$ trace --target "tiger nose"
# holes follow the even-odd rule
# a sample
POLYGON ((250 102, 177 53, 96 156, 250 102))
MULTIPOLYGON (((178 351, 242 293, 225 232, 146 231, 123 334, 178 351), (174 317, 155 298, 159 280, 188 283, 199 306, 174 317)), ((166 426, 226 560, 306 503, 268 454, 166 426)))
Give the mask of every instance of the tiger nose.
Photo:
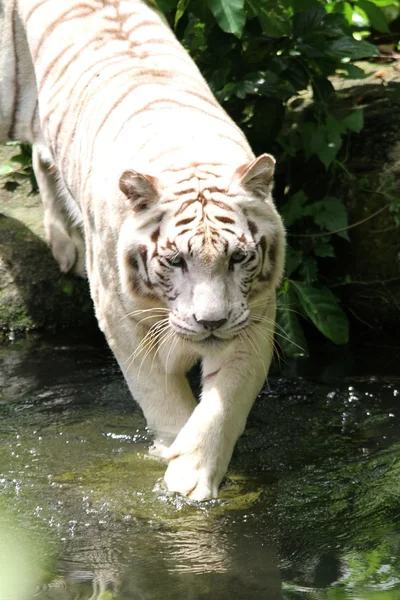
POLYGON ((206 320, 200 319, 198 320, 194 315, 196 322, 200 325, 201 325, 207 330, 212 330, 216 329, 220 327, 227 322, 228 318, 224 318, 217 320, 206 320))

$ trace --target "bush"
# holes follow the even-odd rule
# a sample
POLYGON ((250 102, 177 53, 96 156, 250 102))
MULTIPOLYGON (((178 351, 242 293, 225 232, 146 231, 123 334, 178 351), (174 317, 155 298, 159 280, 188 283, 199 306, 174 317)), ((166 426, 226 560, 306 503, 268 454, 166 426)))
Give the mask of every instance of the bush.
MULTIPOLYGON (((329 192, 329 182, 336 170, 346 171, 347 140, 349 132, 360 132, 364 126, 362 109, 350 110, 345 114, 337 109, 335 91, 329 77, 334 75, 346 78, 361 78, 366 75, 353 61, 378 56, 380 52, 365 38, 390 36, 390 24, 398 21, 400 2, 395 0, 152 0, 165 14, 177 36, 196 62, 217 98, 246 134, 256 154, 269 151, 279 158, 275 194, 277 203, 289 233, 285 280, 278 294, 277 336, 284 353, 290 356, 306 355, 308 351, 302 323, 303 318, 310 320, 321 333, 338 345, 348 342, 348 321, 334 294, 318 281, 321 261, 334 258, 337 241, 349 242, 347 212, 342 200, 329 192), (307 186, 303 177, 303 172, 314 173, 319 185, 307 186), (305 97, 309 100, 307 110, 297 110, 305 97)), ((31 175, 25 144, 20 153, 0 169, 0 175, 15 172, 31 175)))
POLYGON ((363 127, 363 113, 361 109, 340 113, 336 106, 336 94, 329 77, 334 75, 346 78, 361 78, 366 75, 353 61, 379 56, 377 48, 364 38, 389 33, 389 25, 399 14, 399 0, 334 0, 329 2, 321 0, 157 0, 158 5, 165 13, 180 40, 193 57, 220 102, 245 133, 256 153, 270 151, 279 158, 275 196, 289 234, 289 243, 284 284, 278 294, 277 335, 279 343, 287 356, 306 355, 308 351, 301 321, 303 317, 311 321, 321 333, 338 345, 347 343, 349 334, 347 318, 334 294, 317 280, 320 261, 335 257, 336 240, 349 240, 347 212, 341 199, 329 193, 329 179, 338 168, 346 170, 346 142, 349 132, 360 132, 363 127), (307 190, 302 173, 310 171, 320 176, 322 184, 307 190), (298 111, 297 106, 306 95, 310 100, 308 110, 298 111))

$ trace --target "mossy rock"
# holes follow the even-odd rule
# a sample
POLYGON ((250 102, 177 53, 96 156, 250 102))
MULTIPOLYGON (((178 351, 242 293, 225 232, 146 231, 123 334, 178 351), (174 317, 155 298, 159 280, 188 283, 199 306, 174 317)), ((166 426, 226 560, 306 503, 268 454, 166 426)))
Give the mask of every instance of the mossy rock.
POLYGON ((229 479, 223 482, 218 499, 200 503, 166 491, 162 480, 166 467, 163 463, 151 457, 145 451, 131 453, 90 467, 84 471, 66 472, 52 477, 53 482, 66 486, 79 484, 81 490, 92 490, 91 500, 100 506, 107 502, 111 508, 115 519, 123 521, 127 515, 134 515, 137 519, 147 520, 157 515, 158 522, 171 526, 187 519, 195 518, 199 510, 211 510, 215 518, 228 512, 249 510, 259 502, 262 492, 261 488, 253 489, 254 481, 240 474, 230 473, 229 479))
MULTIPOLYGON (((382 84, 364 87, 364 96, 368 103, 365 109, 365 126, 361 134, 351 139, 351 153, 348 168, 357 178, 352 182, 346 181, 342 188, 349 215, 349 223, 360 223, 349 231, 351 245, 344 271, 352 282, 347 287, 344 298, 356 317, 376 329, 392 332, 400 332, 400 134, 400 76, 399 80, 382 89, 382 84)), ((356 95, 357 87, 351 92, 356 95)))
MULTIPOLYGON (((21 184, 11 192, 4 184, 0 191, 0 334, 5 337, 14 332, 25 332, 33 330, 57 331, 62 329, 97 328, 91 299, 86 281, 61 274, 57 265, 45 240, 43 224, 43 212, 39 195, 32 193, 27 180, 21 180, 21 184)), ((9 148, 1 148, 0 153, 0 165, 4 162, 11 153, 9 148)))
MULTIPOLYGON (((350 314, 372 334, 381 332, 397 340, 400 329, 400 107, 400 74, 395 63, 386 65, 377 73, 377 65, 361 61, 358 65, 370 76, 360 80, 345 80, 338 77, 332 78, 332 82, 339 95, 334 110, 338 117, 356 109, 363 109, 364 126, 360 133, 353 133, 346 142, 346 155, 343 169, 326 170, 316 158, 296 165, 295 182, 311 198, 322 189, 326 189, 328 194, 341 198, 347 207, 349 227, 348 233, 350 242, 336 240, 336 261, 329 259, 320 263, 320 271, 323 281, 339 283, 334 290, 350 314)), ((303 112, 308 111, 312 101, 311 94, 305 94, 291 107, 301 124, 303 112)))

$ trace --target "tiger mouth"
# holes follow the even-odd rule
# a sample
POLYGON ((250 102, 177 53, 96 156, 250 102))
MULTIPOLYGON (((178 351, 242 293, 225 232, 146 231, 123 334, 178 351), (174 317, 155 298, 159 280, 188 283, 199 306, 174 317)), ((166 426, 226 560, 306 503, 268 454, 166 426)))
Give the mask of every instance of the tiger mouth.
POLYGON ((199 342, 205 345, 214 345, 221 344, 229 342, 233 338, 224 338, 218 337, 214 334, 210 334, 210 335, 199 342))
POLYGON ((176 334, 180 337, 195 344, 205 345, 220 344, 227 343, 238 337, 245 327, 234 328, 234 331, 219 331, 218 329, 209 331, 195 331, 188 329, 174 326, 173 328, 176 334))
POLYGON ((236 333, 228 337, 221 337, 215 334, 214 332, 200 338, 195 335, 191 335, 186 333, 178 332, 178 335, 187 341, 191 342, 197 345, 208 346, 216 346, 226 344, 232 341, 236 337, 236 333))

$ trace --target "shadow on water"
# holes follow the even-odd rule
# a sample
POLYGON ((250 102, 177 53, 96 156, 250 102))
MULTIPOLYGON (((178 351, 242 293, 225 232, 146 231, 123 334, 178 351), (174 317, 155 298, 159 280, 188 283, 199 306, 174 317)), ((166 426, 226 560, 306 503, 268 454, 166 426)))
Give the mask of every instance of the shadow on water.
POLYGON ((289 363, 271 378, 253 408, 245 434, 241 437, 219 500, 198 504, 166 494, 161 482, 164 466, 148 457, 147 450, 151 441, 142 416, 131 399, 118 368, 106 349, 60 341, 40 342, 31 341, 0 348, 0 600, 58 599, 104 600, 233 598, 279 600, 398 600, 400 580, 400 417, 399 413, 400 379, 386 368, 382 377, 366 359, 353 354, 351 367, 343 352, 326 363, 289 363))

